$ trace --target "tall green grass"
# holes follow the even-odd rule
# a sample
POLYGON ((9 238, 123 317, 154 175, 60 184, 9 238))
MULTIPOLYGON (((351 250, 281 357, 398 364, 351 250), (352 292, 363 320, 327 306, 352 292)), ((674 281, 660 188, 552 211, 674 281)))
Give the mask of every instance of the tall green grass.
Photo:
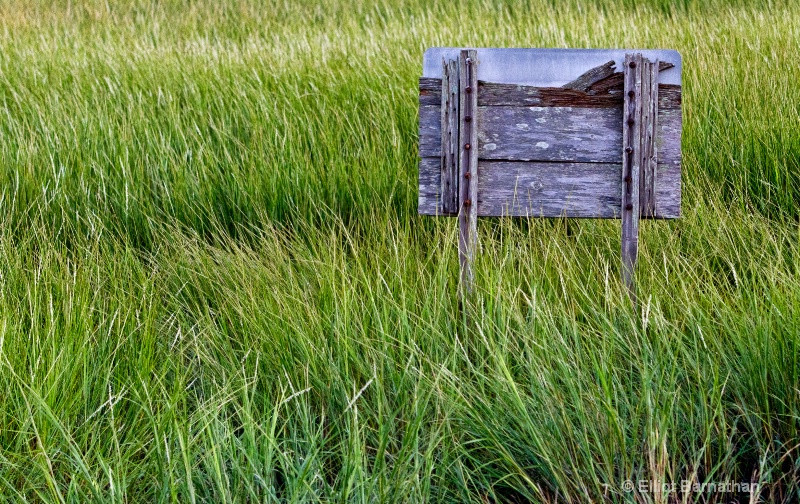
POLYGON ((789 2, 466 2, 178 2, 35 2, 0 3, 0 493, 10 501, 329 502, 730 502, 794 502, 800 498, 800 385, 800 211, 800 86, 800 8, 789 2), (632 308, 619 281, 619 222, 482 220, 475 295, 466 323, 455 299, 458 271, 454 222, 416 216, 417 80, 424 48, 432 46, 659 47, 679 49, 684 56, 683 218, 643 224, 638 277, 641 305, 632 308), (625 484, 639 482, 753 482, 761 485, 754 495, 627 491, 625 484))

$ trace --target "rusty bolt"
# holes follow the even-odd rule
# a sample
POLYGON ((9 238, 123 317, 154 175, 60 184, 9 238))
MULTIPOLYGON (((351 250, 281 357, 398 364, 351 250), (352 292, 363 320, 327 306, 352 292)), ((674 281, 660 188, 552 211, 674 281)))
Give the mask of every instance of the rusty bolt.
POLYGON ((631 68, 635 68, 636 67, 636 63, 633 61, 632 60, 629 64, 630 69, 631 68))
POLYGON ((468 142, 466 145, 465 143, 465 150, 470 150, 471 146, 468 142))

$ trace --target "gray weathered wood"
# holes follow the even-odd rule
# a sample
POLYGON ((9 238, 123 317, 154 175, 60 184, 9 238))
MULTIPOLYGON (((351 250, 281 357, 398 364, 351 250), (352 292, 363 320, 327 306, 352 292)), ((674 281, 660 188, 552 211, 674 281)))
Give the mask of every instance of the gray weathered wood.
POLYGON ((590 89, 592 85, 601 80, 605 79, 615 73, 615 62, 612 60, 588 70, 576 79, 562 86, 563 88, 586 92, 590 89))
MULTIPOLYGON (((478 217, 518 216, 523 217, 621 218, 620 182, 621 163, 599 163, 527 162, 478 160, 478 217)), ((680 193, 681 172, 679 165, 666 165, 660 163, 656 172, 657 204, 654 219, 671 219, 680 217, 681 202, 680 193)), ((421 215, 443 215, 439 201, 439 158, 421 158, 420 169, 418 209, 421 215)))
POLYGON ((625 59, 624 70, 624 103, 622 128, 623 132, 623 160, 621 174, 622 235, 621 240, 622 275, 624 283, 628 289, 631 299, 636 302, 634 275, 638 252, 638 241, 639 219, 641 213, 640 200, 640 177, 643 166, 647 161, 648 149, 648 138, 652 142, 652 123, 647 116, 651 110, 651 62, 639 54, 628 54, 625 59))
POLYGON ((538 161, 609 162, 619 161, 621 140, 619 128, 622 112, 621 108, 527 107, 479 107, 479 158, 484 159, 538 161))
POLYGON ((571 217, 590 218, 620 218, 620 196, 619 163, 547 163, 507 161, 479 161, 479 194, 478 215, 483 216, 571 217))
MULTIPOLYGON (((622 111, 622 101, 614 108, 550 107, 497 107, 479 106, 479 146, 481 158, 493 159, 589 162, 620 162, 619 146, 622 139, 619 123, 622 111), (548 148, 537 147, 540 141, 546 143, 548 148), (572 151, 577 157, 569 156, 572 151)), ((660 86, 659 91, 659 111, 656 143, 660 149, 659 156, 663 162, 680 164, 681 125, 680 91, 660 86)), ((441 156, 441 106, 420 105, 420 121, 419 151, 421 157, 441 156)), ((486 87, 479 86, 480 93, 486 87)), ((483 100, 479 93, 479 103, 483 100)))
POLYGON ((440 122, 442 126, 441 137, 441 165, 440 190, 443 214, 458 214, 459 174, 459 81, 458 60, 453 60, 443 61, 443 72, 440 113, 441 117, 440 122))
POLYGON ((640 217, 651 217, 655 212, 655 194, 657 163, 657 152, 656 141, 658 110, 658 83, 659 61, 650 62, 644 59, 642 73, 642 113, 641 140, 642 144, 641 153, 640 194, 640 217))
POLYGON ((472 267, 477 246, 478 168, 477 131, 476 120, 478 88, 477 71, 478 64, 475 50, 462 50, 459 56, 460 89, 459 126, 460 150, 459 161, 461 178, 460 182, 459 237, 459 253, 461 269, 461 292, 463 296, 472 291, 473 273, 472 267))

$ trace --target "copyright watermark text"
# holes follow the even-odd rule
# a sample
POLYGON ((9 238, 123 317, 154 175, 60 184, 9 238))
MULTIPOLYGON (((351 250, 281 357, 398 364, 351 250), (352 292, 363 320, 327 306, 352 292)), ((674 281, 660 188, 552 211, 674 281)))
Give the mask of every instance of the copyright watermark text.
POLYGON ((700 482, 693 480, 682 480, 679 482, 671 482, 652 480, 624 480, 621 486, 622 490, 627 493, 636 492, 642 494, 660 493, 663 494, 673 494, 678 493, 685 494, 722 493, 753 494, 758 492, 759 487, 759 483, 741 482, 736 481, 700 482))

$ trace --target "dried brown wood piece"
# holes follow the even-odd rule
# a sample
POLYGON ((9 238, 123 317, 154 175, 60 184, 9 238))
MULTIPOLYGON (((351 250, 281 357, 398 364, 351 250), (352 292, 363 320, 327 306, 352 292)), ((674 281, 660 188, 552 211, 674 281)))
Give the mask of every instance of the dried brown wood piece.
POLYGON ((509 84, 500 84, 479 82, 480 89, 479 106, 506 106, 569 107, 594 108, 608 108, 621 106, 622 100, 619 95, 593 96, 579 90, 560 88, 534 87, 509 84))
MULTIPOLYGON (((556 106, 598 108, 615 107, 622 105, 622 73, 614 73, 609 77, 595 83, 587 93, 561 88, 545 88, 512 84, 502 84, 479 81, 479 106, 556 106)), ((419 78, 419 107, 432 106, 439 107, 441 103, 441 78, 419 78)), ((681 110, 681 86, 672 84, 659 84, 660 109, 681 110)))
POLYGON ((576 79, 562 86, 562 88, 585 92, 589 90, 593 84, 608 77, 614 73, 615 65, 613 60, 587 71, 576 79))
MULTIPOLYGON (((623 90, 623 82, 624 78, 622 72, 616 72, 597 80, 588 87, 585 91, 589 96, 596 96, 609 94, 614 95, 620 95, 623 90)), ((674 64, 667 62, 659 62, 659 71, 663 71, 674 67, 674 64)), ((680 88, 680 86, 672 85, 667 85, 661 84, 660 87, 667 86, 671 88, 675 87, 680 88)))
POLYGON ((587 94, 594 96, 610 95, 621 96, 623 89, 623 83, 624 77, 622 72, 616 72, 603 79, 596 82, 587 90, 587 94))

